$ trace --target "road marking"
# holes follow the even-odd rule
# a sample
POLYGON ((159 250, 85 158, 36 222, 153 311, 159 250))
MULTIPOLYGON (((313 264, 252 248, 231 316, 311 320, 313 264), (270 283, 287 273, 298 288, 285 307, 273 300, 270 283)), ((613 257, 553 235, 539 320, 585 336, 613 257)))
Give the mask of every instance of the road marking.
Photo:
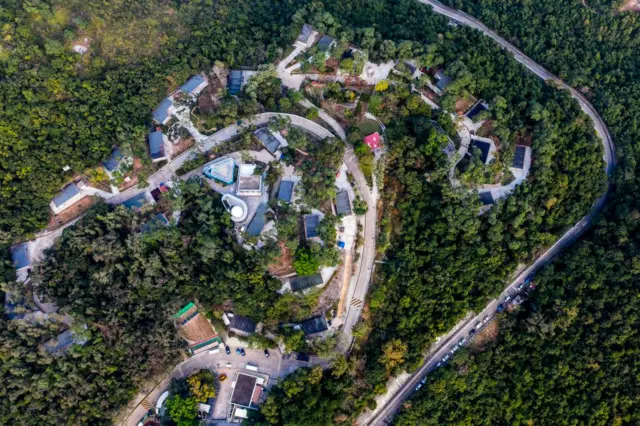
POLYGON ((350 305, 354 307, 359 308, 363 306, 363 302, 361 299, 353 298, 350 304, 350 305))

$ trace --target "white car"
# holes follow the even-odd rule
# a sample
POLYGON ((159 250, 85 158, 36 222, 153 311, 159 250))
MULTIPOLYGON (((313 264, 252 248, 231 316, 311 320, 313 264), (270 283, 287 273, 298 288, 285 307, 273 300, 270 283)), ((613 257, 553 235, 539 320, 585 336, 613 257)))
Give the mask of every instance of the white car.
POLYGON ((447 355, 445 355, 442 359, 442 361, 443 363, 448 361, 449 357, 448 353, 447 355))
POLYGON ((420 383, 416 386, 415 390, 417 391, 422 387, 422 383, 420 383))
POLYGON ((488 316, 486 316, 483 321, 483 323, 487 323, 490 319, 490 317, 488 316))

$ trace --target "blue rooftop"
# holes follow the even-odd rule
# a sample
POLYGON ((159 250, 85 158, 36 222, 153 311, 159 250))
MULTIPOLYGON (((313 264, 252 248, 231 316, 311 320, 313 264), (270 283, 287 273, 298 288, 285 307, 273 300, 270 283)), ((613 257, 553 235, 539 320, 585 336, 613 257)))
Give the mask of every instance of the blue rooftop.
POLYGON ((190 94, 194 92, 197 87, 205 81, 205 78, 201 75, 200 74, 190 78, 187 82, 180 87, 180 91, 190 94))
POLYGON ((156 131, 149 134, 149 144, 150 154, 152 159, 161 159, 165 158, 164 143, 164 139, 162 131, 156 131))
POLYGON ((59 194, 54 197, 52 201, 56 207, 59 207, 80 193, 79 189, 75 183, 72 183, 63 188, 63 189, 59 194))
POLYGON ((265 214, 268 208, 266 204, 260 204, 253 218, 249 224, 246 230, 247 234, 252 236, 256 236, 260 235, 265 224, 265 214))
POLYGON ((317 227, 320 222, 320 215, 305 215, 305 231, 307 239, 316 237, 318 236, 317 227))
POLYGON ((261 142, 269 152, 273 154, 279 149, 281 144, 275 136, 266 128, 260 128, 253 133, 261 142))
POLYGON ((168 110, 173 104, 172 99, 168 98, 164 98, 158 106, 153 112, 153 119, 159 123, 163 123, 169 118, 168 110))
POLYGON ((289 181, 283 180, 280 185, 279 191, 278 194, 278 199, 284 201, 288 203, 292 200, 294 186, 294 182, 293 181, 289 181))
POLYGON ((238 94, 241 90, 243 78, 242 71, 238 70, 232 70, 228 78, 228 88, 229 94, 234 95, 238 94))
POLYGON ((112 151, 110 156, 103 163, 103 165, 107 171, 112 172, 117 168, 120 162, 123 158, 123 156, 119 148, 117 147, 112 150, 112 151))
POLYGON ((30 266, 30 262, 28 254, 27 243, 22 243, 11 247, 11 253, 14 267, 18 270, 22 269, 26 267, 30 266))
POLYGON ((127 208, 141 208, 145 205, 146 205, 148 201, 147 200, 146 194, 147 193, 143 192, 123 202, 122 205, 126 207, 127 208))

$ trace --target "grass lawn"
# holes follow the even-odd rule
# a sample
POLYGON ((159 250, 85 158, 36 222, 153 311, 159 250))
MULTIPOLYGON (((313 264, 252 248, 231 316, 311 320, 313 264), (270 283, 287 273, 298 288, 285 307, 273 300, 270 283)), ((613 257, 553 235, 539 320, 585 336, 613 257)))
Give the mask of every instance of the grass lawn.
POLYGON ((376 132, 380 132, 381 130, 380 126, 377 122, 377 121, 371 119, 365 118, 361 124, 359 125, 360 131, 361 129, 362 134, 366 136, 376 132))

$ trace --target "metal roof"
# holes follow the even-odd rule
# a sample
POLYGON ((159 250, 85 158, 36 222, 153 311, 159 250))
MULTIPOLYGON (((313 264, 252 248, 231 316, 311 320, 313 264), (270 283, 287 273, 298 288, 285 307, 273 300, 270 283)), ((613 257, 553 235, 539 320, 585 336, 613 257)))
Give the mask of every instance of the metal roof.
POLYGON ((315 274, 310 276, 299 276, 295 277, 290 280, 290 285, 293 292, 299 292, 318 285, 323 284, 323 280, 321 274, 315 274))
POLYGON ((442 91, 444 91, 448 85, 452 82, 452 78, 446 75, 442 70, 438 70, 435 74, 435 76, 437 79, 435 86, 442 91))
POLYGON ((117 147, 112 150, 112 151, 109 157, 102 163, 107 171, 112 172, 117 168, 120 162, 124 158, 119 148, 117 147))
POLYGON ((229 327, 243 331, 249 333, 255 332, 256 324, 252 320, 247 317, 239 315, 234 314, 231 319, 229 327))
POLYGON ((279 148, 281 144, 275 136, 266 128, 260 128, 253 133, 261 142, 270 153, 275 153, 279 148))
POLYGON ((173 104, 173 100, 170 98, 164 98, 158 106, 153 112, 153 119, 159 123, 163 123, 169 118, 168 110, 173 104))
POLYGON ((307 239, 317 237, 318 235, 317 231, 317 227, 320 222, 320 215, 305 215, 305 233, 307 239))
POLYGON ((310 335, 325 331, 328 329, 328 325, 324 316, 316 316, 318 317, 313 317, 303 321, 299 324, 306 336, 310 335))
POLYGON ((265 224, 265 214, 268 209, 267 205, 263 203, 259 205, 255 214, 248 226, 247 225, 246 233, 252 236, 256 236, 260 235, 265 224))
POLYGON ((278 199, 284 201, 288 203, 292 200, 295 182, 291 181, 283 180, 281 182, 278 194, 278 199))
POLYGON ((228 90, 230 95, 235 95, 239 93, 242 87, 243 76, 243 72, 239 70, 232 70, 229 75, 228 80, 228 90))
POLYGON ((22 243, 11 247, 11 253, 13 262, 13 266, 18 270, 25 268, 30 266, 30 261, 28 253, 28 248, 26 243, 22 243))
POLYGON ((520 169, 522 169, 524 165, 525 155, 526 151, 526 147, 521 145, 519 145, 515 147, 514 157, 512 167, 520 169))
POLYGON ((205 82, 205 77, 199 74, 192 77, 185 83, 180 87, 180 91, 191 94, 195 91, 198 86, 204 82, 205 82))
POLYGON ((54 197, 52 201, 56 207, 59 207, 70 200, 74 197, 80 194, 80 190, 75 183, 72 183, 63 188, 63 189, 59 194, 54 197))
POLYGON ((242 373, 238 373, 232 395, 230 401, 232 404, 236 404, 244 407, 251 408, 252 398, 257 381, 257 377, 249 375, 242 373))
POLYGON ((338 215, 349 215, 352 213, 351 208, 349 195, 346 190, 341 190, 336 195, 336 211, 338 215))
POLYGON ((164 134, 160 131, 156 131, 149 134, 149 144, 150 154, 152 159, 158 159, 165 158, 164 141, 164 134))
POLYGON ((303 26, 299 35, 297 38, 297 41, 304 43, 308 42, 314 28, 310 25, 305 23, 303 26))

